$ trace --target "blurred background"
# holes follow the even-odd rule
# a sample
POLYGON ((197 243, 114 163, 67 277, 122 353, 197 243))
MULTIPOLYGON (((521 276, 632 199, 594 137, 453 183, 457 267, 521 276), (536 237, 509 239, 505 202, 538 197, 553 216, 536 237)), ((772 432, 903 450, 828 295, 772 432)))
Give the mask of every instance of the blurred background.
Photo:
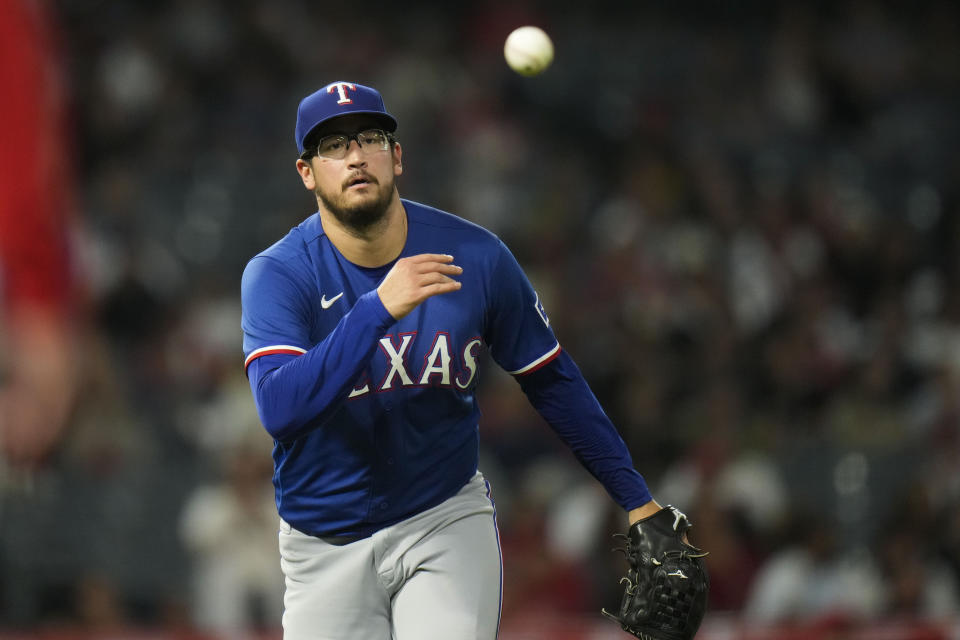
MULTIPOLYGON (((282 585, 277 556, 269 438, 259 425, 242 367, 239 280, 246 261, 316 209, 295 171, 294 118, 299 98, 336 79, 377 86, 398 122, 405 166, 400 195, 457 213, 496 232, 512 248, 544 300, 560 342, 572 354, 626 441, 658 501, 680 506, 694 521, 693 540, 711 551, 712 603, 699 638, 960 638, 960 16, 955 2, 670 2, 350 3, 249 0, 1 0, 0 83, 3 89, 0 185, 0 638, 279 638, 282 585), (509 72, 501 52, 506 34, 521 24, 538 24, 553 36, 557 59, 542 76, 526 79, 509 72)), ((494 487, 506 566, 502 639, 624 638, 598 611, 617 606, 623 557, 610 551, 625 517, 526 403, 515 382, 489 363, 481 380, 481 465, 494 487)))

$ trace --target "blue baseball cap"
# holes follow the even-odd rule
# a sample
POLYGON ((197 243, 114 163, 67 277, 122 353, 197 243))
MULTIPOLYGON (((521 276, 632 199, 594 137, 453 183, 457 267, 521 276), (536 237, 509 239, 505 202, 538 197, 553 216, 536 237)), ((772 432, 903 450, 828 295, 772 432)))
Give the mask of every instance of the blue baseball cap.
POLYGON ((386 111, 382 97, 379 92, 372 88, 351 82, 337 81, 329 84, 304 98, 299 104, 295 132, 296 143, 299 152, 304 153, 304 142, 311 131, 328 120, 344 115, 355 114, 366 114, 376 117, 380 122, 384 130, 393 133, 397 127, 397 120, 386 111))

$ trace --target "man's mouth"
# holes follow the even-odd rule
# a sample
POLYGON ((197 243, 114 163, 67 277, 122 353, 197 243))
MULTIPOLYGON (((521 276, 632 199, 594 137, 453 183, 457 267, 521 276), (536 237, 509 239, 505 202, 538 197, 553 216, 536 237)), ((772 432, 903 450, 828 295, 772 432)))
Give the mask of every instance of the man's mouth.
POLYGON ((349 189, 355 187, 362 187, 376 183, 372 177, 361 174, 352 177, 345 182, 345 189, 349 189))

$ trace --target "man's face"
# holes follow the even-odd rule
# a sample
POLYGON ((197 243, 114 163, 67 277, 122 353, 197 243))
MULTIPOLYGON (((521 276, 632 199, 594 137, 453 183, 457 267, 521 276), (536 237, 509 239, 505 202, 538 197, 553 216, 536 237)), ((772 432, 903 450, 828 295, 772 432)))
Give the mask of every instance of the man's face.
MULTIPOLYGON (((363 149, 357 139, 347 139, 345 157, 334 158, 317 155, 297 163, 306 187, 313 190, 321 204, 344 226, 357 232, 364 232, 383 219, 395 192, 395 179, 402 171, 400 147, 398 143, 388 143, 388 148, 363 149)), ((311 141, 318 141, 327 136, 341 134, 352 136, 360 132, 381 127, 377 120, 361 115, 351 115, 337 118, 324 124, 316 135, 311 135, 311 141)))

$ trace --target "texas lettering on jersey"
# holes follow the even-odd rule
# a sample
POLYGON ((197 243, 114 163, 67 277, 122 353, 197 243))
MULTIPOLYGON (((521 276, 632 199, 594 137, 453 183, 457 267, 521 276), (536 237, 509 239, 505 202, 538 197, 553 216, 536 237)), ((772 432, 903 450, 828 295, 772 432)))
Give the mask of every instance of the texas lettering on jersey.
POLYGON ((432 345, 425 353, 422 364, 412 369, 409 361, 417 336, 417 332, 404 333, 396 336, 389 334, 379 340, 379 352, 385 360, 387 372, 371 390, 369 373, 361 384, 353 389, 348 397, 355 398, 371 392, 383 392, 403 388, 434 386, 459 389, 464 392, 470 388, 476 376, 478 367, 477 357, 483 341, 478 337, 473 338, 454 353, 451 348, 449 333, 440 331, 435 334, 432 345), (455 354, 458 358, 457 363, 452 359, 455 354))

